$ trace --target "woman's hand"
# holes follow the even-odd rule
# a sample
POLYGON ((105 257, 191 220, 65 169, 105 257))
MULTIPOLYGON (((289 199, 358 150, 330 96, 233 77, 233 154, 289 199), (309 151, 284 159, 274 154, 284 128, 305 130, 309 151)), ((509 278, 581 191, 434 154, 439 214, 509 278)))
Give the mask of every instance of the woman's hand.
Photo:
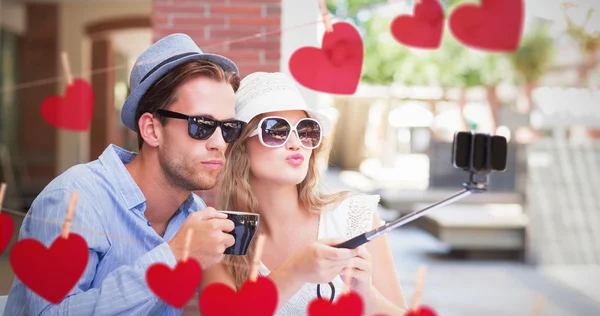
POLYGON ((354 258, 358 255, 359 251, 356 249, 346 249, 332 247, 344 241, 340 239, 330 239, 328 240, 320 240, 313 243, 291 258, 285 264, 291 267, 291 271, 298 280, 304 283, 315 283, 315 284, 331 282, 349 263, 354 258))
POLYGON ((275 283, 278 290, 278 309, 297 293, 300 288, 306 283, 322 284, 330 282, 348 265, 349 261, 358 254, 358 250, 337 248, 332 246, 345 241, 340 239, 332 240, 320 240, 311 244, 300 251, 273 270, 268 277, 275 283))
POLYGON ((357 248, 358 252, 357 256, 350 261, 349 265, 342 270, 341 277, 345 282, 348 282, 347 277, 350 273, 350 283, 348 286, 349 289, 357 293, 362 297, 365 308, 365 314, 370 315, 372 312, 375 305, 376 305, 377 291, 372 284, 372 267, 371 256, 364 245, 357 248))

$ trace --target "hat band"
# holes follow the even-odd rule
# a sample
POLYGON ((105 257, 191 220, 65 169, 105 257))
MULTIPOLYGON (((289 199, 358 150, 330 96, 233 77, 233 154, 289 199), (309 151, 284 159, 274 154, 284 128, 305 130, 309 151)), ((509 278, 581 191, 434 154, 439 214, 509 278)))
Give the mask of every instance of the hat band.
POLYGON ((173 61, 178 60, 191 55, 199 55, 199 53, 195 52, 187 52, 189 53, 185 53, 173 56, 163 61, 150 70, 141 80, 139 83, 140 84, 152 74, 162 67, 164 65, 173 61))

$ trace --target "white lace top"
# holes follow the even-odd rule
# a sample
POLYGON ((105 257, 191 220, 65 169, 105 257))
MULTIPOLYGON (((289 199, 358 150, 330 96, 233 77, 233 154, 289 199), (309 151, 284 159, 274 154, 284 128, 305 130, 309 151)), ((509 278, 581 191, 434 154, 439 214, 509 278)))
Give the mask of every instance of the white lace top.
MULTIPOLYGON (((318 239, 338 238, 349 239, 372 229, 374 212, 376 212, 380 197, 379 195, 351 195, 338 205, 335 209, 321 211, 318 233, 318 239)), ((313 284, 307 283, 275 313, 276 316, 291 316, 306 315, 308 304, 317 297, 317 284, 313 284)), ((342 293, 344 286, 343 280, 338 274, 332 282, 335 288, 335 294, 334 301, 342 293)), ((321 295, 323 299, 329 300, 331 296, 331 287, 327 284, 320 284, 321 295)), ((259 274, 266 277, 270 272, 268 268, 261 262, 259 270, 259 274)))

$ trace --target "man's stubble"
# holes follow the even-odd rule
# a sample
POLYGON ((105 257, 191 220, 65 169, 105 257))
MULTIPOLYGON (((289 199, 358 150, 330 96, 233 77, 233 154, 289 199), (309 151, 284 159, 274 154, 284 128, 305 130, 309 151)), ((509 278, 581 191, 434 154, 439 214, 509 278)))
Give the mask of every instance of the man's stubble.
POLYGON ((164 173, 168 181, 174 186, 187 191, 208 190, 215 187, 220 171, 218 170, 198 170, 201 163, 185 159, 182 155, 162 153, 159 153, 159 162, 164 173))

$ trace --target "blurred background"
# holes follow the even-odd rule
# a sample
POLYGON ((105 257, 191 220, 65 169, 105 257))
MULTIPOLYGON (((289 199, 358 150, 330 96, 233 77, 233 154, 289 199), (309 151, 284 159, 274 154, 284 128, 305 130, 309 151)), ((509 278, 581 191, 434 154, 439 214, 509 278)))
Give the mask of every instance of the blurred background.
MULTIPOLYGON (((503 135, 509 140, 507 171, 490 175, 489 193, 468 197, 388 234, 397 269, 407 299, 413 294, 418 265, 427 265, 423 303, 446 315, 600 315, 600 66, 600 0, 525 0, 525 28, 519 48, 512 53, 493 53, 468 48, 457 41, 446 26, 442 44, 437 50, 417 50, 399 44, 389 32, 390 23, 399 14, 412 14, 414 0, 328 0, 329 11, 340 21, 348 21, 359 27, 366 51, 358 92, 350 96, 335 96, 299 87, 309 104, 326 112, 335 122, 330 159, 325 162, 324 184, 329 190, 348 189, 381 195, 380 216, 387 222, 458 192, 468 175, 450 165, 453 132, 467 130, 503 135)), ((136 59, 152 42, 174 32, 189 34, 205 52, 222 54, 236 61, 243 75, 258 71, 278 71, 289 73, 288 60, 295 50, 304 46, 320 46, 324 30, 317 1, 283 0, 0 0, 0 180, 8 184, 4 207, 25 212, 38 193, 55 177, 71 166, 95 160, 110 143, 137 152, 136 135, 125 128, 120 119, 120 109, 129 92, 129 73, 136 59), (91 128, 84 133, 56 129, 43 119, 38 108, 47 96, 63 93, 65 85, 60 57, 63 51, 68 54, 73 77, 87 79, 94 89, 96 99, 91 128)), ((9 247, 0 258, 0 295, 7 295, 14 277, 8 262, 9 247)), ((447 16, 457 4, 480 1, 440 0, 447 16)), ((198 192, 211 206, 217 190, 198 192)), ((13 215, 17 230, 23 217, 13 215)))

